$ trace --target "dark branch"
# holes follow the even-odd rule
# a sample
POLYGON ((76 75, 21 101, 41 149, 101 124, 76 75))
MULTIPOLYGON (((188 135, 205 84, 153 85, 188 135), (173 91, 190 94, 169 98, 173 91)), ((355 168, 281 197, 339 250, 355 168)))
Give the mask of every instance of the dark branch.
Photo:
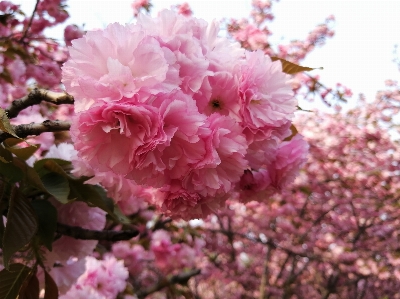
POLYGON ((12 102, 10 107, 6 111, 8 118, 13 118, 17 116, 20 112, 28 107, 33 106, 39 104, 43 101, 57 105, 64 104, 74 104, 74 98, 70 95, 66 93, 49 91, 42 89, 36 88, 26 96, 20 99, 18 99, 12 102))
MULTIPOLYGON (((35 136, 45 132, 51 132, 68 131, 70 128, 70 123, 65 121, 57 121, 59 120, 53 121, 47 120, 42 123, 35 123, 18 125, 13 127, 17 136, 21 138, 25 138, 29 136, 34 135, 35 136)), ((0 143, 9 138, 14 137, 10 134, 5 132, 0 132, 0 143)))
POLYGON ((181 284, 183 285, 187 283, 190 278, 197 275, 201 273, 201 269, 195 269, 175 275, 169 278, 164 278, 166 279, 161 280, 156 284, 146 289, 140 290, 136 293, 136 294, 139 299, 143 299, 144 298, 148 295, 158 291, 170 285, 177 284, 181 284))
POLYGON ((139 230, 127 230, 121 231, 105 230, 101 231, 85 229, 77 226, 69 226, 64 224, 58 223, 57 226, 56 232, 60 234, 75 238, 75 239, 88 240, 102 240, 114 242, 124 240, 128 240, 139 235, 139 230))

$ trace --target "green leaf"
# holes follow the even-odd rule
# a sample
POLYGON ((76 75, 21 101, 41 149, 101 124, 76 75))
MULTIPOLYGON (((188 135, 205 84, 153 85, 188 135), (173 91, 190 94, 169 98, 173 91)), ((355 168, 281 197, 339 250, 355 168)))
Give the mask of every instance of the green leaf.
POLYGON ((3 269, 0 273, 0 299, 15 299, 18 295, 21 288, 24 282, 29 275, 31 269, 21 264, 13 264, 9 266, 9 270, 3 269))
POLYGON ((58 288, 56 284, 52 278, 48 273, 47 271, 43 271, 45 272, 45 292, 44 299, 58 299, 58 288))
POLYGON ((68 180, 63 175, 56 173, 52 173, 50 172, 41 177, 41 180, 43 184, 43 185, 48 193, 52 195, 57 200, 64 204, 68 202, 68 198, 70 191, 70 186, 68 180))
POLYGON ((273 61, 277 61, 277 60, 281 61, 282 65, 282 71, 287 74, 291 74, 290 75, 305 71, 310 71, 316 69, 324 69, 322 68, 312 68, 301 66, 278 57, 271 57, 272 62, 273 61))
POLYGON ((2 211, 0 211, 1 212, 0 217, 1 217, 0 220, 0 248, 3 248, 3 244, 4 230, 5 229, 4 224, 2 217, 2 211))
POLYGON ((122 214, 119 208, 115 206, 113 200, 108 197, 105 191, 102 187, 94 185, 84 184, 84 179, 78 180, 70 180, 71 193, 70 194, 70 199, 74 199, 85 202, 100 208, 108 213, 112 217, 117 221, 123 224, 131 224, 129 218, 122 214))
POLYGON ((23 180, 24 174, 22 170, 13 163, 6 163, 2 161, 0 161, 0 175, 3 175, 6 179, 7 181, 12 182, 19 182, 23 180))
POLYGON ((37 219, 35 212, 27 198, 24 197, 23 194, 19 192, 18 188, 14 187, 11 192, 8 212, 7 217, 7 222, 4 233, 3 240, 3 261, 6 268, 8 267, 9 260, 14 253, 21 249, 31 241, 32 237, 36 234, 38 227, 37 219))
POLYGON ((38 219, 38 231, 37 233, 40 239, 42 244, 46 246, 52 252, 52 244, 54 239, 54 235, 56 231, 57 223, 57 210, 49 201, 45 200, 35 200, 31 203, 37 215, 38 219))
POLYGON ((63 167, 71 165, 71 162, 66 160, 49 158, 45 158, 34 163, 34 168, 40 176, 42 176, 47 173, 52 172, 54 172, 69 178, 69 175, 64 171, 63 167))
POLYGON ((113 201, 106 196, 104 191, 101 187, 87 184, 84 184, 82 180, 78 181, 70 181, 71 192, 70 195, 70 199, 74 199, 88 203, 90 203, 95 206, 100 208, 109 213, 112 213, 114 209, 113 201))
POLYGON ((131 220, 126 216, 125 216, 117 205, 114 205, 114 209, 113 213, 110 213, 110 217, 111 216, 120 223, 125 224, 131 224, 131 220))
POLYGON ((21 148, 17 147, 10 147, 6 149, 9 151, 22 160, 26 161, 28 159, 39 149, 40 145, 36 144, 37 145, 29 145, 31 146, 21 148))
POLYGON ((0 145, 0 155, 5 161, 1 160, 5 163, 7 162, 11 162, 13 158, 11 152, 10 152, 3 147, 3 145, 0 145))
POLYGON ((8 138, 8 139, 4 141, 5 146, 10 147, 12 147, 18 144, 23 142, 24 140, 16 138, 8 138))
POLYGON ((28 166, 25 172, 27 185, 28 184, 33 187, 44 192, 48 192, 47 191, 40 178, 37 172, 32 168, 28 166))
POLYGON ((4 163, 9 163, 6 159, 0 156, 0 161, 4 163))
POLYGON ((10 123, 5 110, 1 108, 0 109, 0 130, 1 130, 8 133, 14 137, 21 139, 21 138, 17 136, 15 131, 14 130, 14 129, 10 123))
POLYGON ((12 164, 18 168, 22 171, 22 176, 23 176, 20 181, 23 180, 23 183, 28 186, 39 190, 43 192, 47 192, 39 176, 33 168, 26 164, 26 162, 20 159, 15 157, 12 161, 12 164))
POLYGON ((35 274, 33 273, 32 273, 27 283, 25 282, 19 293, 19 295, 18 299, 39 299, 40 288, 39 287, 39 281, 35 274))
POLYGON ((5 188, 5 183, 0 181, 0 248, 3 248, 3 240, 4 232, 5 226, 4 228, 3 213, 6 211, 8 203, 4 200, 3 199, 5 188))

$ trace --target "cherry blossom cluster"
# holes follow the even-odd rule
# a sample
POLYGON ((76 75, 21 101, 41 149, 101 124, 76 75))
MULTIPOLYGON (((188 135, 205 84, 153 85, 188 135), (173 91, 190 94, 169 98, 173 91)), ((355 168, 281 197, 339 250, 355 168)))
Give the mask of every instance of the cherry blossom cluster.
MULTIPOLYGON (((268 55, 278 57, 295 63, 299 63, 317 47, 324 45, 328 38, 332 38, 335 33, 333 29, 335 19, 333 15, 326 17, 323 23, 318 25, 302 40, 293 40, 286 44, 273 45, 269 42, 270 38, 273 34, 269 27, 269 22, 273 20, 272 8, 275 1, 269 0, 252 0, 252 10, 249 18, 245 18, 237 20, 232 18, 227 24, 227 29, 230 36, 240 43, 243 48, 250 50, 261 50, 268 55)), ((296 95, 309 101, 313 101, 316 97, 331 107, 333 103, 344 102, 353 95, 351 90, 340 83, 334 87, 329 87, 322 84, 318 75, 307 74, 302 72, 296 74, 291 82, 294 91, 296 95)))
POLYGON ((310 144, 310 157, 293 185, 280 194, 276 194, 266 202, 249 202, 244 206, 233 201, 228 201, 228 208, 205 219, 203 237, 206 242, 201 275, 192 286, 203 298, 218 298, 225 296, 232 298, 286 298, 378 298, 382 297, 399 298, 398 290, 400 285, 400 263, 398 242, 400 227, 398 203, 400 180, 400 145, 397 132, 396 116, 399 112, 399 85, 390 79, 386 91, 379 91, 375 100, 370 103, 361 98, 356 107, 345 112, 330 114, 318 112, 306 113, 293 122, 310 144))
MULTIPOLYGON (((0 12, 5 21, 0 23, 0 108, 7 108, 15 100, 26 96, 35 87, 59 90, 61 78, 61 64, 68 58, 67 49, 53 39, 47 37, 44 33, 45 29, 58 25, 66 20, 69 16, 65 9, 66 5, 64 0, 42 0, 37 2, 34 10, 31 15, 22 13, 20 6, 8 1, 0 1, 0 12)), ((35 106, 18 114, 11 122, 15 125, 32 123, 40 123, 49 118, 56 119, 64 119, 69 117, 73 111, 64 106, 59 112, 46 106, 35 106)), ((52 133, 47 132, 29 142, 42 145, 36 154, 37 158, 54 143, 54 137, 52 133)), ((66 30, 66 42, 74 38, 79 37, 81 33, 76 27, 71 25, 66 30)))
POLYGON ((157 188, 151 201, 163 214, 187 219, 204 217, 223 205, 227 197, 243 190, 279 190, 285 188, 306 158, 307 145, 300 136, 292 137, 291 122, 297 103, 280 62, 274 62, 261 51, 244 51, 238 45, 218 36, 218 26, 216 22, 209 25, 203 20, 184 16, 164 9, 157 18, 140 15, 136 24, 122 25, 115 23, 102 30, 88 32, 84 37, 73 41, 70 50, 70 58, 63 68, 63 82, 67 90, 75 99, 75 115, 71 129, 72 138, 80 160, 84 161, 90 173, 110 178, 121 177, 149 188, 157 188))

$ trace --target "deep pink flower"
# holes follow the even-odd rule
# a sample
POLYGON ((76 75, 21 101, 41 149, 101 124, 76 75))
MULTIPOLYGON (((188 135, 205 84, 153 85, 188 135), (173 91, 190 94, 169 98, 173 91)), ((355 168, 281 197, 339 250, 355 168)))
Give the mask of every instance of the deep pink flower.
POLYGON ((74 25, 69 25, 65 27, 64 32, 64 39, 65 43, 67 46, 71 46, 72 45, 71 41, 82 37, 84 33, 78 26, 74 25))
POLYGON ((184 4, 178 5, 178 13, 185 16, 191 16, 193 13, 188 3, 186 2, 182 3, 184 4))
POLYGON ((212 197, 202 197, 196 192, 191 192, 183 188, 182 187, 179 182, 174 181, 171 185, 163 187, 154 194, 151 204, 155 205, 159 212, 174 218, 181 218, 187 220, 198 218, 204 218, 212 213, 215 213, 224 206, 227 196, 219 197, 218 196, 212 197))

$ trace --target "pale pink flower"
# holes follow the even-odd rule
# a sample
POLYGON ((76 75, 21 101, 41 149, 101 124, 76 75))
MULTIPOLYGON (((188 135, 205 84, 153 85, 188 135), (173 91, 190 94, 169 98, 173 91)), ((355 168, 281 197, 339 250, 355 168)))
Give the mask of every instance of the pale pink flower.
POLYGON ((72 144, 65 143, 61 143, 57 145, 53 144, 45 155, 44 158, 55 158, 64 160, 69 161, 73 160, 76 156, 77 152, 72 144))
MULTIPOLYGON (((85 259, 70 258, 69 260, 63 263, 61 267, 54 267, 50 269, 49 273, 52 277, 56 284, 61 295, 62 294, 66 293, 77 280, 79 276, 83 274, 85 270, 85 259)), ((44 273, 39 273, 40 281, 44 281, 44 273)), ((41 271, 43 270, 38 270, 41 271)))
POLYGON ((277 153, 275 161, 268 167, 268 171, 271 179, 271 183, 276 189, 281 190, 287 187, 294 180, 298 173, 301 166, 307 161, 308 149, 309 147, 307 142, 303 139, 301 135, 298 134, 289 141, 282 142, 277 149, 277 153))
MULTIPOLYGON (((99 208, 89 207, 86 203, 77 201, 71 202, 67 204, 62 204, 52 199, 52 204, 56 207, 58 214, 58 222, 68 225, 81 227, 87 229, 102 230, 105 225, 105 212, 99 208)), ((94 240, 81 240, 66 236, 62 236, 53 242, 53 249, 50 253, 46 251, 46 264, 52 267, 55 262, 62 263, 68 261, 71 257, 75 257, 79 259, 91 254, 98 241, 94 240)))
POLYGON ((209 129, 203 127, 206 117, 198 112, 195 102, 188 96, 180 92, 174 92, 166 94, 160 94, 147 101, 154 106, 158 107, 161 120, 162 132, 164 137, 163 142, 155 143, 151 151, 144 153, 142 150, 137 152, 136 161, 136 168, 131 171, 127 177, 133 179, 139 183, 150 185, 154 187, 160 187, 169 183, 171 179, 180 179, 189 172, 192 167, 207 156, 205 141, 199 135, 200 131, 205 132, 209 129))
POLYGON ((36 65, 32 64, 27 65, 26 76, 29 77, 33 77, 37 82, 37 83, 46 88, 50 88, 59 84, 61 77, 62 73, 61 72, 60 67, 56 61, 43 61, 40 65, 36 65))
POLYGON ((135 276, 139 275, 145 268, 148 261, 153 261, 154 257, 151 252, 147 251, 140 245, 134 244, 124 241, 115 243, 112 247, 112 252, 116 258, 123 260, 125 266, 129 270, 130 275, 135 276))
POLYGON ((276 156, 276 150, 281 141, 290 136, 292 132, 290 128, 292 122, 287 122, 279 127, 264 127, 263 134, 264 138, 256 140, 252 140, 258 136, 250 135, 246 135, 251 141, 246 155, 246 159, 247 159, 251 168, 257 170, 261 168, 271 164, 275 160, 276 156))
POLYGON ((118 204, 123 214, 127 215, 131 215, 136 213, 147 208, 146 199, 151 196, 146 190, 143 186, 138 185, 133 181, 125 178, 110 171, 111 172, 94 172, 93 177, 85 183, 96 185, 94 184, 99 184, 104 187, 107 191, 108 197, 112 198, 114 202, 118 204))
POLYGON ((268 171, 264 169, 260 169, 259 171, 246 170, 237 185, 237 190, 239 193, 239 200, 243 203, 247 203, 254 200, 262 202, 266 200, 276 191, 271 188, 271 180, 268 171))
POLYGON ((125 104, 109 103, 101 106, 93 107, 88 110, 77 114, 76 118, 71 127, 71 134, 80 158, 86 160, 89 165, 95 170, 103 172, 111 171, 117 174, 125 175, 134 169, 137 165, 137 159, 142 157, 155 148, 158 143, 164 143, 166 140, 166 136, 162 129, 162 121, 156 108, 148 105, 141 104, 131 105, 125 104))
POLYGON ((126 285, 126 280, 129 274, 127 269, 123 266, 123 261, 118 261, 114 256, 106 256, 104 260, 99 260, 88 256, 86 259, 86 270, 78 279, 75 285, 63 296, 61 298, 65 299, 72 298, 88 298, 82 295, 87 295, 91 298, 116 298, 117 294, 125 289, 126 285))
POLYGON ((17 56, 15 60, 12 61, 8 64, 7 68, 9 71, 12 78, 12 80, 14 84, 18 82, 22 83, 26 83, 24 82, 25 80, 26 66, 24 62, 17 56))
POLYGON ((208 155, 205 160, 199 162, 184 180, 183 185, 185 189, 197 192, 203 197, 219 195, 220 196, 229 192, 233 187, 234 183, 238 182, 240 178, 247 166, 247 162, 244 158, 247 148, 246 138, 242 133, 241 127, 231 118, 214 113, 207 120, 206 126, 210 129, 211 133, 205 136, 208 155))
POLYGON ((242 76, 239 89, 241 100, 241 110, 242 124, 250 134, 264 134, 264 128, 273 126, 277 127, 285 123, 292 118, 293 113, 296 109, 297 102, 293 97, 293 93, 288 82, 288 75, 282 72, 281 61, 272 62, 270 58, 264 55, 262 51, 259 50, 255 52, 246 52, 246 63, 242 68, 242 76))
POLYGON ((169 273, 175 269, 179 269, 187 267, 193 267, 195 258, 197 253, 195 249, 190 247, 186 244, 176 244, 172 243, 171 238, 168 232, 163 230, 158 230, 152 234, 150 249, 154 253, 156 265, 163 271, 169 273))
POLYGON ((63 66, 63 79, 67 92, 75 97, 75 107, 76 111, 86 110, 92 105, 94 100, 117 101, 124 97, 131 97, 141 89, 146 88, 152 92, 169 91, 180 82, 176 71, 170 70, 169 65, 174 63, 175 59, 168 49, 162 48, 156 39, 146 34, 144 29, 138 25, 128 25, 124 26, 116 23, 108 25, 105 30, 90 31, 82 38, 74 40, 70 49, 70 58, 63 66))
POLYGON ((225 71, 220 71, 209 77, 203 83, 203 85, 199 92, 194 95, 194 99, 195 99, 200 112, 209 115, 213 113, 218 113, 224 115, 228 115, 234 119, 239 120, 240 99, 238 89, 239 79, 237 74, 225 71))
POLYGON ((164 10, 159 13, 159 17, 155 19, 142 15, 138 17, 138 24, 142 25, 150 35, 156 36, 162 46, 170 50, 176 58, 175 64, 169 64, 179 70, 179 76, 182 83, 180 85, 181 90, 188 94, 192 94, 198 91, 201 86, 204 79, 208 76, 214 74, 208 70, 209 62, 205 56, 207 49, 205 42, 208 39, 207 24, 204 20, 193 18, 188 18, 168 10, 164 10))
MULTIPOLYGON (((53 242, 51 252, 44 248, 45 266, 50 272, 57 284, 61 292, 65 292, 76 280, 78 276, 82 274, 84 270, 83 258, 91 254, 98 242, 97 240, 81 240, 66 236, 62 236, 53 242), (53 267, 56 263, 59 267, 53 267)), ((51 203, 56 207, 58 216, 58 222, 68 225, 81 227, 86 229, 101 230, 104 228, 106 219, 104 211, 98 208, 89 207, 86 203, 76 201, 66 204, 62 204, 53 199, 51 203)))

